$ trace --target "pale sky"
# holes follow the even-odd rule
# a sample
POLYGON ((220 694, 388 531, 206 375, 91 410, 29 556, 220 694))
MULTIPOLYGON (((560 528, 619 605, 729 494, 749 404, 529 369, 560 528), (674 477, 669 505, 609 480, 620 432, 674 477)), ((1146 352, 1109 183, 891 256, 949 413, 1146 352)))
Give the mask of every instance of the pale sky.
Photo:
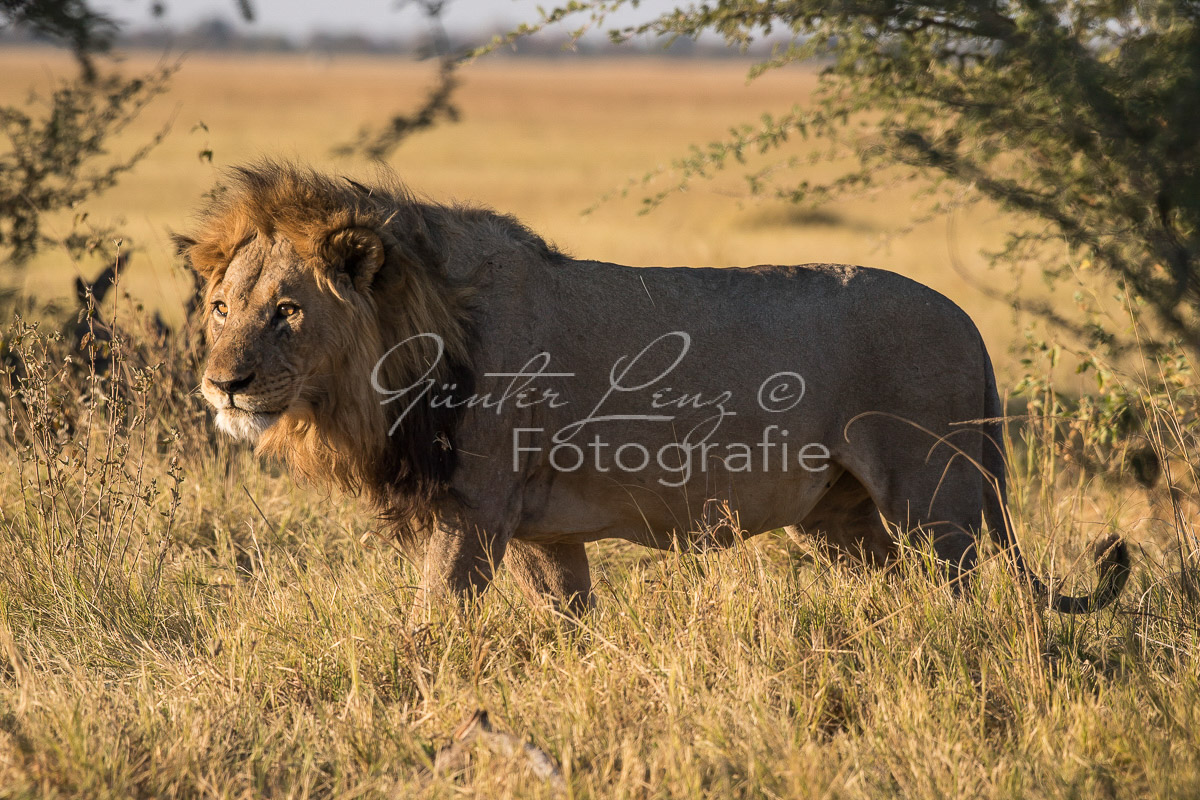
MULTIPOLYGON (((354 32, 382 38, 401 37, 426 31, 423 15, 417 7, 394 0, 252 0, 257 17, 250 30, 304 37, 316 31, 343 33, 354 32)), ((151 15, 152 0, 93 0, 90 5, 122 22, 128 31, 151 27, 186 28, 199 21, 218 16, 243 26, 235 0, 161 0, 167 12, 158 20, 151 15)), ((550 10, 557 4, 552 0, 450 0, 444 15, 447 27, 454 33, 471 34, 491 31, 495 28, 538 19, 538 5, 550 10)), ((678 0, 642 0, 639 8, 611 18, 612 26, 647 20, 658 12, 689 3, 678 0)))

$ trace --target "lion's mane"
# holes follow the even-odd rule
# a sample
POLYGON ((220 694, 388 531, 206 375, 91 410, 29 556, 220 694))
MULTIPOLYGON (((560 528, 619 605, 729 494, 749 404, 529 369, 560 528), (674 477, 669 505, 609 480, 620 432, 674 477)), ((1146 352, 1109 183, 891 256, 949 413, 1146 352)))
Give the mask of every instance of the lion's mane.
MULTIPOLYGON (((331 355, 328 363, 337 376, 328 393, 304 412, 288 412, 259 439, 258 452, 284 461, 296 476, 365 495, 403 536, 426 529, 446 497, 457 460, 454 442, 461 409, 417 403, 389 437, 389 407, 371 384, 372 371, 388 349, 417 334, 436 333, 444 343, 444 355, 433 378, 465 397, 474 390, 471 352, 474 340, 470 287, 452 284, 446 267, 457 236, 504 240, 511 246, 531 248, 549 257, 557 253, 515 219, 478 208, 455 208, 416 200, 398 181, 386 180, 370 187, 345 179, 335 179, 287 163, 265 161, 231 171, 229 185, 217 190, 201 214, 197 234, 177 239, 193 268, 207 280, 209 293, 219 283, 238 248, 252 236, 286 237, 300 257, 313 263, 313 277, 345 304, 351 324, 327 330, 331 355), (382 242, 386 255, 367 292, 332 279, 326 266, 354 256, 342 250, 345 231, 363 228, 375 232, 382 242)), ((405 348, 403 357, 387 357, 379 381, 386 387, 408 387, 425 374, 434 352, 429 348, 405 348)))

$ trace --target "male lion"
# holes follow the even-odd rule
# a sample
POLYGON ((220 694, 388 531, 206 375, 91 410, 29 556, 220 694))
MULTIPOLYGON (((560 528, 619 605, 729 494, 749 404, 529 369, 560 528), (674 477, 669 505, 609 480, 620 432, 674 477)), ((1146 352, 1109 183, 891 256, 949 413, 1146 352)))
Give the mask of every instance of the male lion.
POLYGON ((210 347, 202 388, 223 430, 286 462, 298 476, 362 492, 405 541, 426 544, 424 587, 468 595, 485 589, 502 560, 525 591, 582 608, 590 599, 586 542, 615 537, 662 549, 724 546, 745 535, 791 526, 816 535, 834 551, 878 564, 896 557, 895 530, 926 538, 954 581, 976 564, 975 536, 984 521, 1025 578, 1059 611, 1075 613, 1100 609, 1119 595, 1129 572, 1125 545, 1113 536, 1097 548, 1098 587, 1091 595, 1071 598, 1046 589, 1023 562, 1005 515, 1004 460, 997 419, 1002 414, 989 357, 973 322, 947 298, 902 276, 874 269, 825 264, 741 269, 633 268, 566 257, 512 218, 484 210, 418 202, 396 185, 368 187, 287 164, 267 162, 235 170, 230 188, 203 211, 198 232, 177 242, 206 283, 210 347))

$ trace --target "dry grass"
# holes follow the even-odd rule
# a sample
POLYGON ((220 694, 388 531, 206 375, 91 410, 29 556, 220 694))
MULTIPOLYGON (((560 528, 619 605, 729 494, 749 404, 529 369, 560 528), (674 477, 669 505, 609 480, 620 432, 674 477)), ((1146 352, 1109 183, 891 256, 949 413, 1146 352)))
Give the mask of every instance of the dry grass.
MULTIPOLYGON (((567 797, 1190 797, 1200 790, 1200 688, 1194 581, 1172 572, 1166 558, 1191 532, 1164 519, 1147 526, 1146 497, 1083 485, 1034 442, 1021 465, 1014 507, 1021 536, 1037 550, 1053 539, 1060 566, 1094 530, 1096 518, 1138 534, 1149 549, 1119 610, 1078 619, 1046 615, 995 560, 984 567, 969 598, 957 599, 927 575, 916 552, 893 574, 864 573, 824 562, 804 545, 767 535, 730 551, 697 557, 663 555, 611 542, 594 548, 598 608, 577 623, 526 603, 505 576, 465 615, 443 606, 420 628, 406 623, 415 575, 350 501, 314 496, 197 429, 174 430, 189 409, 139 416, 120 412, 110 382, 61 363, 61 348, 28 331, 14 349, 41 356, 48 369, 30 369, 20 400, 6 390, 9 465, 0 484, 0 797, 560 797, 517 748, 472 748, 464 769, 433 773, 434 756, 475 708, 560 763, 567 797), (81 383, 97 387, 96 402, 25 405, 81 383), (175 495, 171 472, 185 476, 175 495)), ((151 411, 176 395, 158 382, 131 395, 151 411)))
MULTIPOLYGON (((822 561, 803 544, 772 535, 703 557, 667 556, 615 542, 593 546, 598 609, 577 623, 525 603, 505 576, 468 614, 444 607, 420 628, 407 623, 416 575, 352 500, 319 496, 212 435, 201 401, 185 391, 191 365, 177 352, 118 352, 123 383, 98 376, 50 335, 16 328, 5 337, 26 373, 20 396, 3 375, 0 492, 0 797, 539 797, 557 791, 530 771, 528 759, 476 747, 465 772, 432 773, 436 752, 475 708, 559 761, 569 797, 1131 797, 1186 798, 1200 794, 1200 690, 1195 573, 1195 510, 1187 496, 1098 482, 1063 461, 1051 430, 1018 430, 1012 503, 1019 535, 1045 573, 1091 580, 1075 562, 1084 544, 1109 528, 1124 531, 1138 547, 1135 576, 1118 609, 1082 619, 1045 614, 994 560, 966 599, 955 599, 923 570, 916 552, 894 574, 864 573, 822 561)), ((994 348, 1004 352, 1006 311, 986 308, 948 274, 940 228, 874 252, 881 207, 852 204, 834 226, 819 218, 797 226, 786 208, 740 207, 714 184, 642 219, 618 204, 584 220, 576 214, 605 188, 767 106, 785 107, 812 79, 802 72, 743 88, 738 67, 661 64, 547 66, 503 63, 472 68, 463 100, 466 122, 424 136, 402 149, 394 164, 422 192, 482 201, 515 212, 575 252, 632 263, 842 260, 887 263, 941 288, 981 318, 994 348)), ((328 147, 349 137, 347 126, 419 95, 419 72, 390 63, 192 59, 154 125, 174 113, 177 134, 92 213, 124 215, 142 248, 127 279, 140 296, 178 297, 163 228, 178 225, 216 173, 194 155, 208 145, 222 164, 280 151, 330 165, 328 147)), ((38 71, 47 53, 0 52, 0 103, 38 71)), ((28 272, 29 288, 56 292, 73 269, 47 257, 28 272)), ((1195 487, 1194 466, 1178 462, 1177 486, 1195 487)), ((1182 421, 1166 407, 1162 437, 1182 421)), ((1187 436, 1165 449, 1191 453, 1187 436)))

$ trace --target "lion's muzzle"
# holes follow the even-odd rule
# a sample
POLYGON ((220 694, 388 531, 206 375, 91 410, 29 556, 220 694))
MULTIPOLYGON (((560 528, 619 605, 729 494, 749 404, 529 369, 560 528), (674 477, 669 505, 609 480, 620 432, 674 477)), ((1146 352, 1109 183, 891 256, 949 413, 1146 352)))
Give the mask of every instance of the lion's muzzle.
POLYGON ((276 422, 289 405, 293 394, 290 379, 263 380, 251 372, 246 374, 230 377, 222 375, 204 377, 201 389, 203 396, 216 411, 216 423, 222 431, 234 438, 255 441, 272 425, 276 422))

